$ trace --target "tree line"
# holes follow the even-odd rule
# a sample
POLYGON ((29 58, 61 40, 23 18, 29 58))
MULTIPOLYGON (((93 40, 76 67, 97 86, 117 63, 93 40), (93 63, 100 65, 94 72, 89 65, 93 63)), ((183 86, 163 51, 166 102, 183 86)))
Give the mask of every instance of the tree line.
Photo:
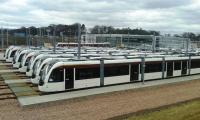
MULTIPOLYGON (((52 24, 48 25, 50 26, 42 27, 37 27, 33 26, 26 28, 27 27, 22 27, 17 29, 13 29, 9 30, 9 34, 13 35, 16 33, 23 33, 24 35, 29 34, 29 30, 31 35, 39 35, 40 33, 43 35, 53 35, 53 34, 55 30, 55 35, 58 36, 64 35, 65 36, 77 36, 78 27, 78 23, 74 23, 76 24, 69 25, 59 24, 58 25, 52 24)), ((84 34, 87 32, 87 33, 96 34, 123 34, 142 35, 154 35, 159 36, 160 34, 160 32, 159 31, 151 30, 145 30, 141 28, 133 28, 135 29, 129 28, 114 28, 113 26, 97 25, 89 29, 88 30, 84 24, 82 24, 81 27, 81 33, 84 34)), ((196 34, 191 32, 184 32, 186 33, 172 35, 178 37, 190 38, 193 41, 200 41, 200 34, 196 34)))
POLYGON ((158 31, 151 30, 147 31, 149 30, 144 30, 141 28, 132 29, 128 28, 120 28, 122 29, 118 28, 114 28, 113 26, 103 26, 103 25, 101 26, 97 25, 95 26, 90 30, 92 34, 125 34, 140 35, 156 35, 156 36, 160 35, 160 32, 158 31))
POLYGON ((191 41, 200 41, 200 34, 196 34, 191 32, 185 32, 181 34, 180 35, 176 34, 173 36, 177 37, 190 38, 191 41))
MULTIPOLYGON (((24 27, 24 26, 20 28, 17 29, 13 29, 9 30, 9 34, 15 35, 13 34, 17 33, 23 33, 24 35, 29 34, 34 36, 35 35, 43 34, 44 35, 53 35, 55 31, 55 36, 59 36, 63 35, 68 36, 66 35, 71 35, 73 36, 77 34, 78 28, 78 23, 74 23, 76 24, 69 25, 57 24, 59 25, 51 24, 49 26, 45 27, 37 27, 33 26, 29 27, 24 27)), ((84 24, 81 25, 81 31, 83 35, 85 31, 85 29, 86 29, 84 24)))

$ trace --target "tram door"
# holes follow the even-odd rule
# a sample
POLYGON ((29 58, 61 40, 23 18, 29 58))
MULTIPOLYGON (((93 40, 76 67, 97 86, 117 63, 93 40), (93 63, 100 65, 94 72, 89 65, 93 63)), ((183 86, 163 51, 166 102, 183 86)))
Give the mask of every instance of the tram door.
POLYGON ((67 68, 69 69, 65 69, 65 89, 70 89, 74 88, 74 69, 72 68, 67 68))
POLYGON ((181 74, 184 75, 188 74, 187 73, 187 61, 182 61, 182 70, 181 74))
POLYGON ((131 67, 130 77, 130 81, 134 82, 132 81, 138 81, 139 77, 138 79, 139 75, 139 64, 132 64, 131 67))
POLYGON ((172 77, 173 75, 173 62, 167 62, 167 77, 172 77))

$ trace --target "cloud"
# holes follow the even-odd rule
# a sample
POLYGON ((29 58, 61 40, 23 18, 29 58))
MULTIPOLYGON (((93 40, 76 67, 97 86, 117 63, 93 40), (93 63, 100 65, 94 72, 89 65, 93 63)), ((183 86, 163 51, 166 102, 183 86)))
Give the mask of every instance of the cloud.
POLYGON ((200 6, 200 0, 111 0, 113 1, 107 0, 58 0, 54 1, 50 0, 1 0, 0 8, 0 24, 6 23, 12 25, 20 26, 37 25, 47 25, 53 23, 60 24, 72 24, 78 22, 86 24, 87 27, 91 27, 95 25, 111 25, 115 27, 133 27, 131 28, 140 27, 147 29, 158 30, 166 32, 175 31, 179 32, 186 31, 199 32, 200 28, 199 24, 200 20, 198 16, 200 16, 199 8, 200 6))
POLYGON ((148 0, 144 5, 143 7, 149 9, 155 9, 159 8, 160 9, 175 8, 182 6, 188 5, 192 3, 192 1, 190 0, 148 0))

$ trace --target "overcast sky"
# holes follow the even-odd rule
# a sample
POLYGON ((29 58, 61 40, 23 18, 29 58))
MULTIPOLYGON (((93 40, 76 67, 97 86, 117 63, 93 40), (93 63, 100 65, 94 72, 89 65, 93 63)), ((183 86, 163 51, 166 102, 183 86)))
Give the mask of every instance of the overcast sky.
POLYGON ((28 26, 32 25, 41 26, 47 25, 52 23, 55 24, 72 24, 78 22, 86 25, 86 27, 91 27, 95 25, 111 25, 115 27, 128 27, 133 28, 140 27, 144 29, 159 30, 159 31, 172 33, 173 32, 183 32, 188 31, 199 33, 200 29, 200 0, 0 0, 0 25, 17 26, 28 26))

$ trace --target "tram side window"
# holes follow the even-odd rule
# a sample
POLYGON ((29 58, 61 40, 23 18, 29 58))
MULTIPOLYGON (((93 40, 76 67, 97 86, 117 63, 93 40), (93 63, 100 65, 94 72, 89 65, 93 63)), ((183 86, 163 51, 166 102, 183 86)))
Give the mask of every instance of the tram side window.
POLYGON ((163 71, 162 70, 162 63, 153 63, 149 64, 146 64, 145 67, 145 73, 159 72, 163 71))
POLYGON ((76 80, 90 79, 95 78, 99 78, 100 76, 100 71, 99 67, 94 67, 96 68, 76 68, 76 80))
POLYGON ((64 77, 63 68, 56 68, 58 69, 54 69, 50 76, 49 81, 50 82, 63 82, 64 81, 64 77))
POLYGON ((14 56, 16 52, 17 51, 14 51, 12 52, 10 57, 14 57, 14 56))
POLYGON ((104 75, 105 77, 118 76, 125 75, 129 75, 129 66, 127 65, 123 65, 121 66, 113 66, 105 67, 104 70, 104 75))
POLYGON ((174 62, 174 70, 181 70, 181 61, 177 62, 174 62))
POLYGON ((191 63, 191 68, 200 68, 200 60, 192 60, 191 63))

